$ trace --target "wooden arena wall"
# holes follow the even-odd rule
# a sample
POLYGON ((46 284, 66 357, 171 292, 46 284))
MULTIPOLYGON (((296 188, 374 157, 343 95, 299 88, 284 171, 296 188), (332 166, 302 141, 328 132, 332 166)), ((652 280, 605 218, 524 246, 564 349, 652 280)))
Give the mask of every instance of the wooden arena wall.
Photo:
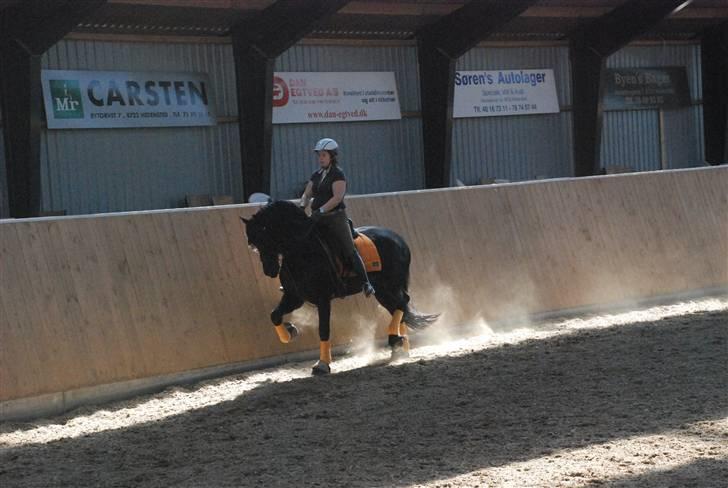
MULTIPOLYGON (((297 317, 304 326, 302 340, 290 345, 279 344, 267 317, 280 295, 277 282, 263 275, 258 256, 248 250, 239 217, 252 215, 257 206, 235 206, 0 222, 0 403, 15 400, 253 360, 317 348, 316 319, 310 307, 297 317)), ((358 225, 375 224, 392 228, 403 235, 412 248, 411 293, 415 307, 428 312, 445 312, 445 320, 455 324, 475 319, 496 320, 514 316, 628 301, 728 285, 728 167, 696 169, 376 195, 349 198, 350 214, 358 225)), ((334 302, 333 341, 339 345, 353 338, 385 333, 386 317, 371 300, 360 297, 334 302)))

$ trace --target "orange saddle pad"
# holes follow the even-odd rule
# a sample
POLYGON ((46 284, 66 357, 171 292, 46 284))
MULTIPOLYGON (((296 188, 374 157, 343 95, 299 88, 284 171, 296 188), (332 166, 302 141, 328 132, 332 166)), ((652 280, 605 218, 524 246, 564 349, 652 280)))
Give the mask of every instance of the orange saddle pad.
POLYGON ((354 241, 357 249, 364 263, 367 273, 372 272, 377 272, 382 270, 381 258, 376 247, 371 239, 363 234, 360 233, 354 241))

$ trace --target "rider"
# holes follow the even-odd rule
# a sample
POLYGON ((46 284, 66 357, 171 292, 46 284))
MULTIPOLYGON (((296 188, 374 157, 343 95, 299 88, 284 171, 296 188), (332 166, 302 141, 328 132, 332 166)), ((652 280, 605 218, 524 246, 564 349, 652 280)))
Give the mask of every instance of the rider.
POLYGON ((369 280, 362 260, 355 247, 345 209, 346 178, 337 161, 338 145, 336 141, 330 138, 323 138, 316 143, 314 151, 318 156, 320 168, 312 174, 299 204, 305 209, 312 198, 311 207, 312 217, 316 219, 319 226, 324 228, 327 234, 333 237, 339 245, 343 255, 350 263, 353 270, 361 280, 364 294, 368 297, 375 291, 369 280))

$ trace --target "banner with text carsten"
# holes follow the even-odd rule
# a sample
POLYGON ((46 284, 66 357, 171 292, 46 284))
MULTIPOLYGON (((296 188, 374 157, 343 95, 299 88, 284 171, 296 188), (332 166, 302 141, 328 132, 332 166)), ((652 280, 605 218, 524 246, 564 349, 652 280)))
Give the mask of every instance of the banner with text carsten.
POLYGON ((47 123, 49 129, 110 128, 186 126, 209 126, 217 124, 210 84, 206 74, 197 73, 144 72, 90 71, 42 70, 42 84, 47 123))
POLYGON ((453 117, 458 118, 559 113, 559 107, 553 69, 525 69, 523 70, 474 71, 456 71, 454 85, 453 117))
POLYGON ((273 95, 273 124, 298 123, 345 122, 377 120, 396 120, 401 118, 400 107, 394 72, 276 72, 274 76, 273 95))

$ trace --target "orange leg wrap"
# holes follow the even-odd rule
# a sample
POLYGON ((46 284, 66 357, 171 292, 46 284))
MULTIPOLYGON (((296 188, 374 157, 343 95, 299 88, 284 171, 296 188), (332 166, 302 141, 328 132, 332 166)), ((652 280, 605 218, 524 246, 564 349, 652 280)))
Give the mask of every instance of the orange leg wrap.
POLYGON ((330 341, 320 341, 320 361, 329 364, 332 362, 331 347, 330 341))
POLYGON ((283 343, 287 343, 291 341, 291 336, 287 329, 281 324, 277 324, 279 325, 275 325, 275 329, 280 341, 283 343))
POLYGON ((403 315, 403 311, 397 310, 392 314, 392 318, 389 325, 388 330, 388 335, 400 335, 400 324, 402 321, 403 315))
POLYGON ((410 348, 410 343, 409 339, 407 335, 407 326, 403 323, 405 322, 401 322, 399 326, 399 335, 404 338, 404 340, 403 349, 407 352, 409 352, 410 348))

